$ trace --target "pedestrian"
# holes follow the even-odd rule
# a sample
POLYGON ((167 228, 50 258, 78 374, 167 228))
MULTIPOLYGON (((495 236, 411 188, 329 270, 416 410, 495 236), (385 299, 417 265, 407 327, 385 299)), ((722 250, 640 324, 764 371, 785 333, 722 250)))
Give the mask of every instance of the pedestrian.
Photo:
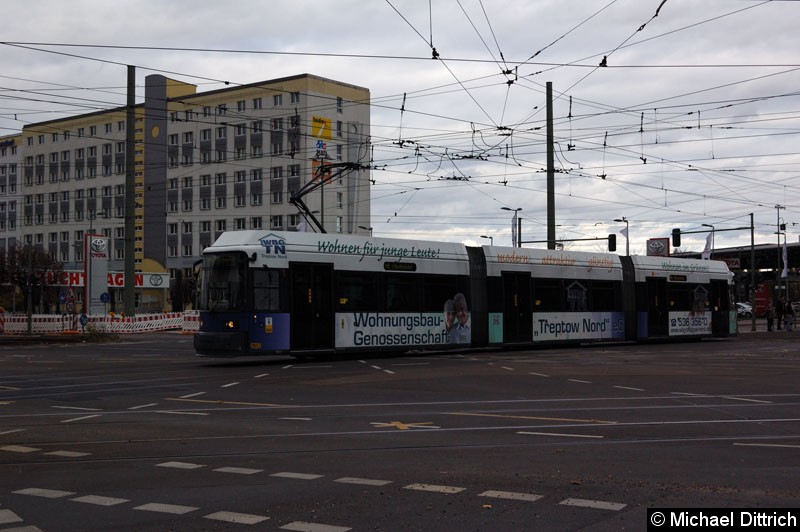
POLYGON ((766 315, 767 319, 767 332, 773 332, 774 321, 776 316, 775 308, 771 300, 767 309, 766 315))
POLYGON ((784 316, 785 328, 787 332, 791 332, 792 330, 794 319, 794 311, 792 303, 790 300, 788 300, 784 311, 784 316))
POLYGON ((782 297, 780 298, 776 306, 775 305, 777 324, 777 329, 781 331, 785 304, 782 297))

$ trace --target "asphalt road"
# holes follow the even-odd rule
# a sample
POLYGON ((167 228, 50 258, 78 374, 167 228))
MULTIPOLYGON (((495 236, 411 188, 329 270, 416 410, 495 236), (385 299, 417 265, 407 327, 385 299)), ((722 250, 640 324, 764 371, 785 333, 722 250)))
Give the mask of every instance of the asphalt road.
POLYGON ((787 508, 800 506, 800 344, 790 335, 743 334, 733 339, 676 344, 622 345, 527 351, 490 351, 299 362, 290 358, 217 360, 193 357, 190 336, 166 333, 107 344, 0 345, 0 530, 38 531, 295 530, 315 532, 354 530, 413 531, 646 530, 647 507, 787 508))

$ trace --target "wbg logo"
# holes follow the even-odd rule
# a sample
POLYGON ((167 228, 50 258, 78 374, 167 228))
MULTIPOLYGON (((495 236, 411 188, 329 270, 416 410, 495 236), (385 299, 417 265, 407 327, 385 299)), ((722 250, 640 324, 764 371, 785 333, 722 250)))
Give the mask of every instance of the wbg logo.
POLYGON ((282 258, 286 258, 286 244, 285 239, 277 235, 269 234, 259 239, 259 243, 264 247, 267 254, 282 258))

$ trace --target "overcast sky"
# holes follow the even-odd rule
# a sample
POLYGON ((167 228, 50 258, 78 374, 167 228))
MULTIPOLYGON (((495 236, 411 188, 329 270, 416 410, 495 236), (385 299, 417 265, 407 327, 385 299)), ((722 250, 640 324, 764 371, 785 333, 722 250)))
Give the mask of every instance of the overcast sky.
MULTIPOLYGON (((156 71, 198 85, 198 92, 224 87, 220 82, 249 83, 308 72, 369 88, 372 96, 372 220, 375 235, 489 244, 481 235, 492 237, 495 245, 511 245, 510 213, 501 208, 521 208, 523 241, 546 239, 545 84, 552 81, 554 101, 557 237, 567 239, 602 237, 625 226, 612 220, 625 216, 630 224, 631 254, 644 254, 646 239, 668 236, 673 227, 699 232, 705 223, 717 228, 715 246, 750 245, 750 231, 721 231, 746 226, 754 212, 757 243, 775 243, 778 214, 787 224, 789 242, 796 242, 800 233, 800 31, 800 2, 741 0, 350 0, 274 2, 240 0, 235 2, 141 0, 134 2, 30 0, 4 3, 0 79, 0 136, 16 133, 25 125, 125 104, 126 64, 137 66, 138 101, 143 101, 143 77, 156 71)), ((684 235, 682 249, 702 250, 705 234, 684 235)), ((602 250, 604 242, 586 241, 569 243, 567 249, 602 250)), ((618 252, 624 252, 625 238, 618 235, 618 252)))

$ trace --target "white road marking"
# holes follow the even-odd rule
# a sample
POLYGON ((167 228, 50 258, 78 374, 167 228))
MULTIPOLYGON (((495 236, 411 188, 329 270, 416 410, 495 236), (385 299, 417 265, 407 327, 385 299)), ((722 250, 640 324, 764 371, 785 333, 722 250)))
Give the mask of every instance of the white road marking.
POLYGON ((181 399, 185 399, 194 397, 202 395, 203 395, 207 392, 198 392, 190 394, 189 394, 182 396, 180 396, 181 399))
POLYGON ((421 483, 409 484, 411 485, 404 486, 404 489, 449 494, 459 493, 466 490, 465 488, 450 486, 434 485, 421 483))
POLYGON ((7 446, 0 447, 0 450, 12 452, 25 453, 41 451, 41 449, 26 446, 18 445, 9 445, 7 446))
POLYGON ((391 375, 395 374, 395 372, 391 370, 385 369, 381 370, 388 374, 393 374, 391 375))
POLYGON ((264 376, 269 376, 268 372, 263 374, 260 374, 255 376, 254 378, 258 379, 259 378, 266 377, 264 376))
POLYGON ((100 414, 96 414, 94 415, 82 416, 82 417, 67 419, 69 420, 62 420, 61 423, 69 423, 100 417, 100 414))
POLYGON ((517 434, 529 435, 552 436, 566 437, 583 438, 592 438, 601 439, 605 436, 597 435, 573 434, 565 433, 536 432, 527 431, 518 431, 517 434))
POLYGON ((7 509, 0 509, 0 525, 22 522, 24 520, 12 511, 7 509))
POLYGON ((179 515, 187 514, 200 508, 195 507, 176 505, 156 503, 149 503, 144 505, 136 507, 133 509, 138 510, 179 515))
POLYGON ((129 502, 129 500, 127 499, 109 497, 93 495, 87 495, 71 499, 72 501, 96 505, 101 506, 112 506, 129 502))
POLYGON ((720 397, 725 399, 741 401, 758 403, 769 404, 773 404, 773 401, 758 400, 739 397, 729 396, 720 396, 720 397))
POLYGON ((241 383, 237 382, 232 382, 221 386, 221 388, 226 388, 235 386, 241 383))
POLYGON ((218 472, 229 473, 249 475, 259 473, 264 471, 261 469, 256 469, 233 467, 223 467, 212 470, 218 472))
POLYGON ((5 432, 0 432, 0 435, 11 434, 11 433, 22 432, 26 430, 27 429, 11 429, 13 430, 3 431, 5 432))
POLYGON ((240 524, 254 525, 270 519, 270 517, 232 512, 225 511, 221 511, 204 516, 204 518, 214 520, 240 524))
POLYGON ((618 511, 627 506, 626 504, 602 501, 581 499, 570 498, 558 503, 561 505, 573 506, 590 508, 614 511, 618 511))
POLYGON ((511 492, 503 491, 489 490, 477 495, 484 497, 497 498, 511 500, 527 501, 532 502, 540 499, 544 496, 542 495, 527 493, 511 492))
POLYGON ((763 447, 767 447, 788 448, 800 448, 800 445, 778 444, 772 444, 750 443, 734 443, 733 446, 742 446, 763 447))
POLYGON ((274 477, 289 478, 304 480, 312 480, 321 478, 325 475, 310 474, 289 472, 280 472, 269 475, 274 477))
POLYGON ((625 390, 638 391, 645 391, 644 389, 632 387, 622 386, 614 386, 614 388, 625 390))
POLYGON ((102 411, 102 409, 94 408, 79 407, 65 406, 61 406, 55 405, 57 406, 51 406, 51 408, 67 410, 89 411, 102 411))
POLYGON ((509 371, 516 371, 515 368, 513 368, 505 366, 500 366, 501 368, 509 371))
POLYGON ((549 375, 538 373, 533 372, 529 372, 530 375, 533 375, 543 377, 549 377, 549 375))
POLYGON ((210 414, 201 412, 179 411, 173 411, 159 410, 161 411, 157 411, 157 413, 167 414, 184 415, 191 415, 206 416, 210 414))
POLYGON ((144 404, 131 407, 128 408, 128 410, 136 410, 149 407, 156 406, 159 404, 157 403, 147 403, 149 404, 144 404))
POLYGON ((186 469, 188 470, 201 468, 206 466, 199 464, 189 463, 173 461, 157 464, 156 465, 157 467, 161 467, 181 469, 186 469))
POLYGON ((576 379, 568 379, 569 382, 581 383, 585 383, 588 384, 592 382, 590 381, 576 379))
POLYGON ((392 481, 372 479, 361 478, 351 477, 345 477, 334 480, 334 482, 349 484, 365 485, 372 486, 382 486, 387 485, 392 483, 392 481))
POLYGON ((337 526, 306 522, 296 521, 280 527, 281 529, 302 532, 345 532, 353 529, 352 528, 337 526))
POLYGON ((71 492, 38 488, 28 488, 20 490, 14 491, 13 493, 38 497, 53 499, 65 497, 75 495, 75 493, 71 492))
POLYGON ((84 452, 71 451, 63 450, 56 451, 44 453, 46 455, 64 457, 70 457, 74 458, 77 457, 81 457, 90 455, 90 453, 84 452))
POLYGON ((312 419, 313 418, 297 417, 282 417, 278 419, 287 420, 307 421, 311 421, 312 419))

